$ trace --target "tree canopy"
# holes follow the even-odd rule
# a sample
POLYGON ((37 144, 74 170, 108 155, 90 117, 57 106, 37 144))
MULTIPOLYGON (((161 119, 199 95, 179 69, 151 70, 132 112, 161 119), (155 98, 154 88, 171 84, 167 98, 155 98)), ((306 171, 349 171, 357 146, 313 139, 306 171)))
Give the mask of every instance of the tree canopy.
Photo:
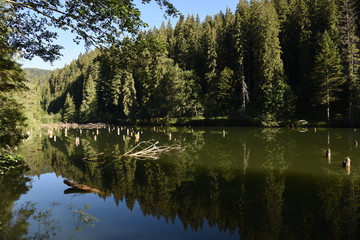
POLYGON ((294 116, 303 119, 331 122, 336 119, 351 124, 359 123, 360 96, 359 73, 359 30, 357 24, 358 14, 354 0, 331 1, 325 0, 302 0, 252 1, 240 0, 235 13, 228 9, 213 16, 207 16, 202 22, 197 15, 181 16, 175 26, 163 23, 160 28, 143 31, 134 38, 124 38, 121 44, 115 45, 109 50, 82 56, 64 69, 54 71, 47 88, 51 93, 44 101, 43 108, 52 113, 58 113, 64 108, 65 98, 68 92, 74 97, 75 109, 80 112, 80 121, 87 119, 96 119, 100 121, 119 121, 135 119, 147 119, 196 118, 200 116, 209 119, 232 119, 239 125, 250 122, 259 125, 271 126, 282 125, 294 116), (83 110, 88 108, 88 101, 90 91, 93 110, 86 114, 83 110))
MULTIPOLYGON (((20 106, 14 98, 14 92, 25 89, 25 80, 21 67, 15 60, 14 56, 20 54, 23 58, 31 59, 35 56, 41 57, 43 60, 52 62, 61 56, 60 50, 64 47, 54 43, 58 36, 56 29, 68 31, 75 33, 74 41, 79 44, 82 39, 88 49, 92 44, 99 48, 108 47, 118 43, 123 34, 135 35, 145 24, 140 17, 140 12, 132 0, 70 0, 0 0, 0 108, 0 150, 6 146, 15 146, 24 136, 21 128, 24 124, 25 119, 20 106)), ((153 1, 159 4, 160 8, 165 8, 165 13, 173 17, 178 12, 168 0, 142 0, 143 4, 153 1)), ((91 92, 87 103, 91 105, 91 92)), ((86 86, 91 87, 93 83, 89 82, 86 86)), ((84 106, 82 111, 88 111, 84 106)))
MULTIPOLYGON (((76 34, 74 41, 78 43, 83 39, 86 47, 93 45, 100 47, 107 47, 117 42, 123 33, 136 34, 140 28, 147 25, 141 19, 140 11, 133 2, 133 0, 101 0, 97 1, 93 0, 49 0, 0 0, 0 13, 6 27, 11 30, 1 39, 7 41, 11 48, 21 51, 26 59, 30 59, 37 55, 47 61, 53 61, 61 56, 60 51, 63 47, 53 42, 59 36, 54 29, 68 30, 76 34)), ((178 12, 168 0, 142 0, 142 3, 157 2, 160 6, 165 8, 166 14, 173 16, 178 12)))

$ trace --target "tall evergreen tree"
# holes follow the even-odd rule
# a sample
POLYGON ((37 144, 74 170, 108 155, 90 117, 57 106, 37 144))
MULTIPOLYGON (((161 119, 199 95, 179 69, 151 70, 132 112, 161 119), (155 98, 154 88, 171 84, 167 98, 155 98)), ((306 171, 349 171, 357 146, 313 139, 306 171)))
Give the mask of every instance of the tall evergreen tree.
POLYGON ((187 38, 185 30, 186 26, 185 25, 185 17, 184 15, 180 15, 180 17, 175 27, 174 34, 175 43, 174 46, 174 52, 173 50, 174 55, 173 57, 175 61, 175 63, 179 64, 180 67, 185 67, 187 66, 187 62, 186 62, 189 49, 189 45, 186 38, 187 38))
POLYGON ((250 34, 249 30, 250 10, 250 6, 248 1, 244 0, 240 0, 237 6, 235 14, 234 31, 234 46, 236 54, 235 61, 236 62, 235 69, 235 74, 236 82, 240 89, 239 100, 240 100, 238 104, 240 104, 239 112, 243 112, 246 113, 246 107, 249 101, 249 96, 250 74, 250 50, 249 45, 250 39, 247 38, 250 34))
POLYGON ((260 2, 252 2, 252 7, 251 26, 253 30, 252 34, 254 58, 253 64, 254 72, 253 78, 255 82, 255 90, 254 94, 256 97, 256 108, 260 113, 260 120, 264 126, 271 126, 278 125, 284 113, 284 108, 290 103, 286 103, 285 94, 289 89, 285 79, 279 39, 279 21, 274 7, 272 3, 273 2, 264 1, 260 2))
POLYGON ((340 27, 341 45, 343 63, 344 67, 344 71, 346 78, 347 91, 346 92, 348 96, 348 116, 349 122, 353 124, 353 122, 359 113, 360 107, 360 48, 360 41, 357 35, 357 24, 359 20, 356 13, 355 2, 351 0, 342 0, 341 3, 340 27))
POLYGON ((318 32, 322 33, 326 30, 331 37, 335 42, 338 41, 339 33, 338 23, 339 19, 339 11, 337 1, 331 0, 312 0, 312 5, 310 9, 313 10, 312 21, 312 25, 313 29, 312 30, 314 35, 317 35, 318 32))
POLYGON ((231 108, 235 105, 232 104, 234 102, 233 98, 236 96, 235 93, 235 89, 233 86, 234 77, 234 73, 231 69, 226 67, 223 71, 220 72, 218 81, 217 82, 217 86, 214 98, 215 97, 217 109, 217 114, 219 115, 226 116, 230 115, 231 108))
POLYGON ((319 51, 315 58, 314 66, 313 70, 312 75, 313 82, 316 93, 314 97, 317 104, 326 106, 326 118, 329 122, 330 118, 330 103, 335 101, 338 97, 337 93, 341 90, 341 86, 343 85, 344 81, 340 56, 337 46, 331 38, 329 33, 325 31, 322 36, 321 42, 319 44, 319 51))
POLYGON ((98 77, 99 65, 98 63, 94 63, 93 67, 87 71, 89 71, 87 78, 84 80, 83 87, 83 91, 82 101, 79 112, 80 118, 80 120, 85 122, 92 121, 97 118, 97 102, 96 85, 96 81, 98 77))
POLYGON ((311 69, 313 54, 311 25, 312 26, 310 17, 309 4, 309 0, 295 0, 290 3, 290 8, 291 10, 289 15, 287 24, 285 29, 287 38, 286 37, 286 42, 283 43, 284 59, 286 63, 286 67, 285 70, 288 77, 288 81, 297 97, 297 103, 298 111, 305 111, 311 108, 309 98, 311 98, 311 91, 309 91, 311 84, 308 79, 311 69))
POLYGON ((77 114, 76 113, 75 105, 73 97, 69 94, 71 93, 67 93, 64 106, 62 112, 62 121, 67 122, 74 122, 77 120, 76 117, 77 114))
POLYGON ((122 103, 123 105, 123 111, 126 117, 130 118, 134 118, 136 116, 136 112, 138 104, 137 102, 135 84, 134 79, 132 75, 132 73, 125 71, 122 74, 122 82, 123 80, 122 87, 122 93, 123 99, 122 103))
POLYGON ((204 82, 203 88, 205 93, 205 112, 207 116, 211 116, 215 113, 216 109, 216 105, 215 101, 214 94, 216 90, 217 72, 217 57, 218 59, 217 50, 217 41, 216 36, 217 38, 216 31, 214 21, 210 16, 207 16, 203 25, 203 54, 205 63, 204 82))
POLYGON ((218 48, 217 46, 218 58, 218 69, 223 69, 227 67, 234 69, 236 68, 236 61, 237 59, 235 47, 235 16, 228 7, 225 13, 220 12, 217 16, 215 20, 217 35, 217 42, 218 48))

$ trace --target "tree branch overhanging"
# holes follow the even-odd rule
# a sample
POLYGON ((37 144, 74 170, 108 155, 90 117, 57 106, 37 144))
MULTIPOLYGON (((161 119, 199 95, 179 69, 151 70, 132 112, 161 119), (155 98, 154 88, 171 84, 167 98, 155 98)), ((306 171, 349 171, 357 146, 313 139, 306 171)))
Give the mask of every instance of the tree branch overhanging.
MULTIPOLYGON (((48 34, 44 37, 42 33, 49 32, 49 27, 54 27, 58 29, 69 30, 77 35, 73 40, 78 44, 84 39, 86 48, 93 46, 100 48, 108 48, 120 40, 120 37, 126 32, 132 35, 136 35, 141 27, 147 26, 140 18, 140 12, 133 2, 133 0, 125 1, 121 1, 103 0, 99 1, 91 0, 66 0, 62 2, 55 0, 51 1, 39 0, 0 0, 0 11, 8 15, 4 20, 11 31, 7 33, 7 40, 14 49, 21 50, 25 53, 25 58, 31 59, 32 57, 37 55, 45 60, 53 61, 60 55, 59 48, 52 44, 53 40, 57 38, 57 34, 48 34), (28 25, 29 21, 38 23, 35 29, 28 25), (42 40, 50 44, 42 44, 42 40), (26 36, 24 39, 20 36, 26 36), (54 55, 52 59, 50 55, 54 55)), ((143 4, 153 1, 157 2, 161 8, 165 7, 167 16, 176 16, 177 11, 171 3, 167 0, 143 0, 143 4)))

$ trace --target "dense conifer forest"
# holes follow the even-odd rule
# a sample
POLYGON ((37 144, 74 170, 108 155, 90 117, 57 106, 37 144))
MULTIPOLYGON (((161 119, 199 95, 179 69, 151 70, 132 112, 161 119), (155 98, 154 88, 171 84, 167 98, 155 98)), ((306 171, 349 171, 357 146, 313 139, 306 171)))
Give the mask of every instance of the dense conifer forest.
MULTIPOLYGON (((0 142, 2 146, 15 146, 24 136, 24 119, 29 126, 44 122, 105 122, 118 123, 217 124, 272 126, 292 125, 301 119, 330 126, 357 126, 360 122, 360 87, 359 83, 360 65, 360 26, 359 22, 360 0, 264 0, 254 1, 240 0, 236 9, 223 12, 201 19, 197 16, 180 16, 176 23, 168 22, 149 30, 144 30, 139 11, 131 0, 127 3, 117 2, 112 5, 96 6, 90 1, 81 1, 84 5, 83 11, 76 10, 76 2, 66 1, 66 5, 54 0, 52 8, 41 0, 34 2, 26 0, 1 0, 0 9, 4 16, 0 21, 1 38, 0 45, 0 142), (65 67, 45 74, 35 69, 28 69, 25 73, 15 59, 19 52, 27 59, 38 56, 50 62, 60 57, 61 46, 52 43, 57 35, 49 30, 50 26, 78 33, 75 41, 83 39, 87 46, 94 45, 100 47, 81 56, 65 67), (65 15, 49 18, 54 11, 65 15), (124 15, 121 9, 129 9, 129 15, 124 15), (120 41, 116 40, 122 33, 124 37, 120 41), (119 24, 119 29, 114 28, 112 24, 119 24), (108 18, 109 10, 114 16, 108 18), (33 10, 39 15, 30 15, 33 10)), ((173 5, 165 0, 155 0, 170 16, 178 13, 173 5)))
POLYGON ((229 9, 214 16, 207 16, 202 22, 198 16, 181 16, 174 27, 170 22, 163 23, 161 27, 143 31, 134 38, 124 38, 121 44, 113 45, 110 50, 104 51, 97 50, 83 55, 64 68, 53 71, 49 79, 49 83, 42 89, 41 104, 43 109, 51 113, 59 113, 63 122, 116 121, 142 119, 196 119, 200 118, 211 119, 218 118, 237 119, 239 124, 248 123, 266 126, 280 126, 293 119, 305 119, 313 121, 329 121, 344 125, 353 125, 359 123, 360 88, 359 83, 359 1, 351 0, 290 0, 252 1, 240 0, 237 9, 233 12, 229 9))

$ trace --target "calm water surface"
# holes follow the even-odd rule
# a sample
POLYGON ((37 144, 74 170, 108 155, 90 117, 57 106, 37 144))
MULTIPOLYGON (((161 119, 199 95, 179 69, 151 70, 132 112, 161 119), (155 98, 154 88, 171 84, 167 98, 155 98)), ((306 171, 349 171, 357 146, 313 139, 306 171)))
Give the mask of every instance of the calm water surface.
POLYGON ((360 193, 359 147, 360 133, 351 129, 287 129, 231 128, 149 127, 143 128, 111 126, 103 129, 56 129, 49 135, 47 128, 34 131, 30 140, 24 143, 18 151, 26 158, 28 167, 13 169, 0 176, 0 239, 359 239, 360 193), (185 149, 162 154, 157 160, 132 158, 119 156, 140 142, 155 139, 160 145, 179 145, 185 149), (91 187, 94 192, 84 192, 63 183, 64 179, 91 187), (341 163, 346 156, 351 158, 351 169, 344 169, 341 163), (327 149, 331 149, 331 160, 324 157, 327 149), (140 134, 138 140, 134 134, 140 134), (91 161, 83 161, 84 157, 91 161))

